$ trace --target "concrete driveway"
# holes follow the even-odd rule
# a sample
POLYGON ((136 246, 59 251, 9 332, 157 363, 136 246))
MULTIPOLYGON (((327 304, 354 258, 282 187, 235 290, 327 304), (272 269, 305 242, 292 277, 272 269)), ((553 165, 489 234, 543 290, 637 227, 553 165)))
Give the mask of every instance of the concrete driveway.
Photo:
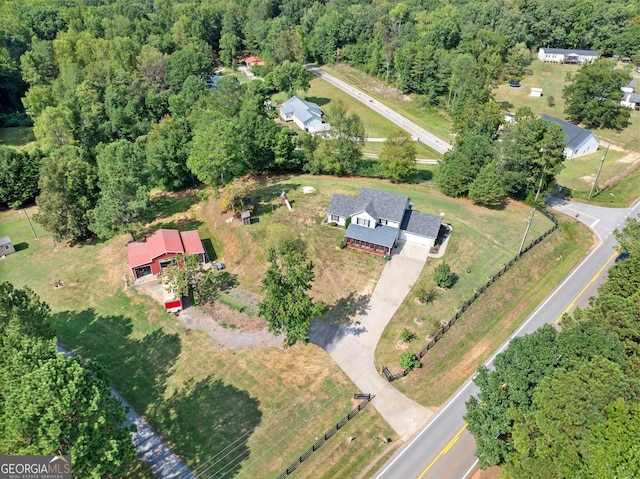
POLYGON ((363 393, 376 394, 372 403, 403 440, 409 439, 431 416, 432 411, 418 404, 395 389, 379 374, 374 365, 374 357, 375 349, 386 326, 419 277, 429 253, 429 248, 404 241, 394 253, 391 260, 387 262, 372 294, 366 309, 351 325, 339 325, 316 322, 312 323, 310 334, 311 342, 325 349, 363 393))

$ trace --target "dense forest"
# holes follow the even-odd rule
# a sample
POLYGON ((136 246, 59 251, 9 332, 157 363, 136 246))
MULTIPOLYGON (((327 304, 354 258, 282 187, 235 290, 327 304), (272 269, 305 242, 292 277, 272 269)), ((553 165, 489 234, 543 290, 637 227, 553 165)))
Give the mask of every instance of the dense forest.
MULTIPOLYGON (((446 3, 430 0, 396 1, 337 1, 273 0, 207 1, 7 0, 0 5, 0 126, 33 125, 39 149, 26 152, 0 147, 0 205, 17 207, 37 197, 38 221, 60 239, 75 241, 94 235, 105 237, 134 228, 149 215, 149 188, 179 189, 199 182, 221 186, 242 175, 289 171, 354 175, 362 142, 363 126, 339 106, 326 113, 336 131, 323 139, 295 135, 272 121, 277 113, 269 101, 273 92, 305 90, 310 78, 301 62, 346 62, 413 95, 424 108, 439 108, 452 118, 457 146, 438 182, 445 193, 455 196, 468 195, 480 203, 496 207, 502 195, 523 198, 530 195, 542 168, 549 179, 558 171, 557 132, 531 120, 527 127, 536 131, 537 140, 522 151, 495 152, 496 132, 503 118, 490 90, 506 78, 522 76, 536 47, 547 46, 597 49, 604 55, 640 56, 640 6, 621 1, 562 0, 562 5, 547 0, 463 2, 446 3), (206 79, 222 67, 232 67, 248 53, 261 55, 267 62, 260 73, 266 80, 240 84, 230 76, 214 88, 208 88, 206 79), (513 154, 529 155, 543 148, 548 152, 545 159, 514 160, 513 154), (503 176, 507 181, 496 188, 494 178, 503 176), (460 179, 461 165, 472 173, 460 179)), ((388 162, 381 175, 400 182, 411 171, 405 163, 388 162)), ((511 133, 517 139, 528 133, 523 125, 511 133)))

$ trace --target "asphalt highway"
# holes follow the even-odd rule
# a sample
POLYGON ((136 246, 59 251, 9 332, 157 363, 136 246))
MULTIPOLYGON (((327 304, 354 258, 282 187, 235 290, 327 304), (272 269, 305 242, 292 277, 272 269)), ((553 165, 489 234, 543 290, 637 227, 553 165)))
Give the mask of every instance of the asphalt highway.
MULTIPOLYGON (((401 448, 375 475, 376 479, 467 479, 478 469, 473 438, 467 431, 463 416, 466 412, 465 403, 469 397, 479 392, 471 377, 422 429, 401 448)), ((608 267, 612 265, 617 253, 614 248, 618 245, 612 232, 617 228, 621 229, 627 216, 636 216, 640 210, 640 199, 629 208, 615 209, 599 207, 570 202, 551 197, 547 203, 555 210, 573 217, 590 227, 595 237, 595 244, 584 259, 536 309, 485 364, 491 369, 494 357, 507 348, 510 340, 515 337, 531 333, 546 323, 556 323, 565 312, 570 312, 578 305, 585 308, 589 297, 596 293, 597 285, 605 279, 608 267)))
POLYGON ((414 138, 430 147, 438 152, 443 154, 452 148, 450 144, 434 135, 393 110, 364 92, 329 74, 319 68, 307 65, 309 71, 358 100, 374 111, 375 111, 407 132, 414 138))

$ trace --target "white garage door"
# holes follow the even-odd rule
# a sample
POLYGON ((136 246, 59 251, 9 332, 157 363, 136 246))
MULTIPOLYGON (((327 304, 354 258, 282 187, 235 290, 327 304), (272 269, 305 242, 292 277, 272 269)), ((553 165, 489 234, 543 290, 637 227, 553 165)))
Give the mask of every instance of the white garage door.
POLYGON ((434 240, 429 238, 405 231, 401 231, 400 239, 410 242, 427 246, 432 247, 434 243, 434 240))

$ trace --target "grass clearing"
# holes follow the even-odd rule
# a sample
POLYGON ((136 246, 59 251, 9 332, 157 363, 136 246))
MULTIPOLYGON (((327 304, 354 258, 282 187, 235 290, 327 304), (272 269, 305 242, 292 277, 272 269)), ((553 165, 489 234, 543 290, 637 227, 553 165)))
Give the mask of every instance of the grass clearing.
POLYGON ((8 127, 6 128, 0 128, 0 145, 10 146, 19 149, 29 149, 35 146, 35 138, 32 127, 8 127))
MULTIPOLYGON (((579 66, 542 62, 536 59, 532 63, 530 67, 531 75, 527 75, 522 79, 520 88, 509 87, 506 83, 499 86, 494 92, 497 101, 501 103, 508 110, 514 112, 518 107, 527 106, 537 115, 547 114, 558 118, 565 119, 564 106, 564 101, 562 97, 562 90, 567 82, 567 74, 574 74, 579 70, 579 66), (531 87, 543 87, 543 96, 538 98, 529 96, 531 87), (554 99, 554 106, 548 106, 548 100, 552 95, 554 99)), ((625 149, 640 152, 640 135, 632 133, 640 131, 640 112, 632 112, 629 126, 620 132, 608 129, 596 129, 592 130, 602 142, 609 141, 625 149)))
MULTIPOLYGON (((427 407, 437 407, 447 400, 507 338, 582 258, 592 244, 591 236, 585 226, 573 219, 561 219, 559 229, 527 253, 504 275, 495 282, 464 314, 423 359, 424 366, 402 379, 393 383, 400 391, 427 407)), ((441 302, 451 305, 451 297, 461 285, 455 285, 450 291, 441 292, 433 304, 419 305, 412 301, 405 301, 385 330, 376 352, 376 366, 386 365, 392 370, 399 370, 398 361, 400 353, 394 346, 403 328, 407 327, 417 333, 417 339, 410 343, 409 350, 417 352, 427 343, 424 339, 432 326, 428 320, 419 325, 414 322, 414 318, 441 318, 435 312, 441 302)), ((429 259, 419 282, 428 280, 433 269, 429 259)), ((455 312, 451 308, 445 316, 448 320, 455 312)), ((446 253, 444 260, 451 257, 446 253)))

